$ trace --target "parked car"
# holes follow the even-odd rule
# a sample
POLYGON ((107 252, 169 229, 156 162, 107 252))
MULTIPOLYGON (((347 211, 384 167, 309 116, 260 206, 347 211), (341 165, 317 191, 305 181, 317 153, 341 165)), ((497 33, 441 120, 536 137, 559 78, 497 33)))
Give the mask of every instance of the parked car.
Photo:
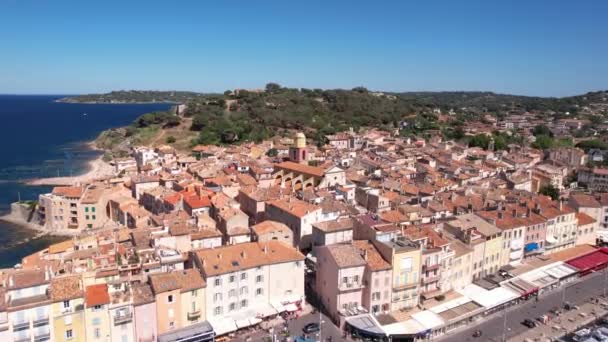
POLYGON ((533 328, 536 327, 536 323, 533 320, 529 319, 525 319, 522 323, 523 325, 529 328, 533 328))
POLYGON ((308 323, 310 324, 306 324, 303 328, 303 332, 308 334, 313 333, 319 332, 320 331, 320 327, 318 323, 308 323))
POLYGON ((474 331, 474 332, 472 336, 476 338, 482 336, 482 332, 481 330, 478 330, 474 331))

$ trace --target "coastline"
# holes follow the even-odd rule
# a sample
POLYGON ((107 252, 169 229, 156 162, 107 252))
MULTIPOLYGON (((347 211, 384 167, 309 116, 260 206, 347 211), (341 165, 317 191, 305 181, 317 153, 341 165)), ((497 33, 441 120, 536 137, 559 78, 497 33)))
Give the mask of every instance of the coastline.
MULTIPOLYGON (((115 176, 114 175, 114 170, 112 166, 104 161, 103 160, 103 155, 101 155, 96 158, 89 161, 85 172, 81 174, 72 176, 52 177, 38 178, 26 180, 23 183, 27 185, 36 186, 44 185, 53 186, 69 186, 77 184, 82 184, 96 180, 115 176)), ((86 145, 93 150, 102 151, 94 145, 94 141, 86 143, 86 145)))

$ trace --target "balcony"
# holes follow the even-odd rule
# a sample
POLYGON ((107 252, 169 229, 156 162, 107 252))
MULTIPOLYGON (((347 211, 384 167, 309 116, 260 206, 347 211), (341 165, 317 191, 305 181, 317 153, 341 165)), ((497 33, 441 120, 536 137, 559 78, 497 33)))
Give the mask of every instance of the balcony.
POLYGON ((440 263, 435 263, 437 264, 433 264, 427 265, 428 264, 423 264, 422 269, 424 271, 433 271, 438 269, 442 266, 441 265, 440 263))
POLYGON ((393 291, 401 291, 415 288, 420 284, 417 282, 410 282, 412 283, 403 284, 393 285, 393 291))
POLYGON ((44 316, 40 317, 36 317, 33 322, 33 326, 35 327, 39 327, 44 326, 49 324, 49 317, 47 316, 44 316))
POLYGON ((31 337, 30 337, 29 333, 27 334, 15 336, 14 334, 14 339, 13 337, 14 342, 29 342, 31 341, 31 337))
POLYGON ((34 336, 34 341, 37 342, 46 341, 50 340, 50 332, 48 331, 44 331, 46 332, 36 333, 34 336))
POLYGON ((126 313, 118 314, 114 315, 114 324, 117 325, 126 324, 131 322, 132 320, 132 316, 133 316, 132 312, 130 312, 126 313))
POLYGON ((340 292, 351 291, 363 289, 365 287, 363 283, 357 282, 347 282, 345 283, 341 283, 338 288, 340 292))
POLYGON ((26 322, 14 322, 13 325, 13 331, 19 331, 27 329, 29 329, 30 325, 28 321, 24 321, 26 322))
POLYGON ((201 314, 200 310, 195 310, 197 311, 189 312, 188 311, 187 316, 188 320, 198 320, 196 319, 200 318, 201 314))
POLYGON ((427 276, 422 278, 422 282, 423 284, 427 284, 435 282, 437 282, 441 279, 441 275, 437 275, 433 276, 427 276))

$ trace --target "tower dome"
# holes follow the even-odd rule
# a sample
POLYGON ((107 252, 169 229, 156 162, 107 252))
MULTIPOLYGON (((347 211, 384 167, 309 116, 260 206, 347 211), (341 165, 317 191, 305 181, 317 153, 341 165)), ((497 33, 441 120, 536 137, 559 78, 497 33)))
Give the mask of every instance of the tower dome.
POLYGON ((302 132, 298 132, 295 136, 295 147, 298 148, 305 148, 306 146, 306 137, 302 132))

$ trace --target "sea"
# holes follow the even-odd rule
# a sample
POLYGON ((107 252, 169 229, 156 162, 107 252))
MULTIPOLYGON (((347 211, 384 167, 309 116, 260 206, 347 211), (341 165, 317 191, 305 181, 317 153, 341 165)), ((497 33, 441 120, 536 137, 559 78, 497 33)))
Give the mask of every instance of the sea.
MULTIPOLYGON (((22 181, 34 178, 78 175, 86 172, 89 161, 97 157, 100 152, 91 150, 86 143, 96 138, 101 131, 115 127, 126 126, 139 116, 149 112, 168 109, 171 104, 79 104, 55 102, 66 95, 0 95, 0 216, 10 212, 10 203, 20 200, 36 200, 39 194, 51 191, 51 186, 27 186, 22 181)), ((61 241, 62 237, 44 237, 11 247, 15 241, 33 237, 37 232, 0 220, 0 268, 9 267, 21 262, 21 258, 56 242, 61 241)))

